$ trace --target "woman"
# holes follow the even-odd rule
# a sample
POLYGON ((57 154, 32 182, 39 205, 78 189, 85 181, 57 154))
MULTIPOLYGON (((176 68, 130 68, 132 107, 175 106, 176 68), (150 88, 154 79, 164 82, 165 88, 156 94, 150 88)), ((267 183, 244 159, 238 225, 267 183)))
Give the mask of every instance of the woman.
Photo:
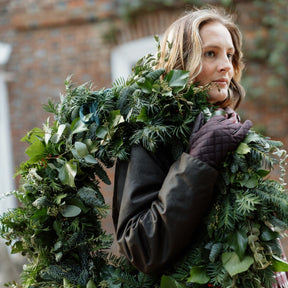
POLYGON ((160 273, 176 261, 196 239, 204 216, 208 213, 212 203, 219 168, 227 153, 236 149, 251 127, 251 121, 246 121, 242 125, 233 109, 236 109, 244 95, 243 89, 239 83, 243 67, 241 47, 241 35, 238 29, 229 17, 213 9, 205 9, 189 13, 172 24, 164 34, 161 55, 158 68, 165 68, 167 72, 173 69, 190 70, 190 83, 197 83, 202 86, 211 83, 211 87, 208 93, 210 102, 223 108, 227 113, 223 116, 214 116, 204 126, 200 115, 195 123, 187 152, 183 151, 181 157, 175 161, 172 156, 171 147, 162 147, 155 153, 151 153, 138 146, 132 147, 130 161, 118 161, 116 166, 115 185, 113 204, 113 217, 117 240, 121 251, 136 268, 145 273, 160 273), (168 53, 167 42, 173 42, 172 48, 168 53))

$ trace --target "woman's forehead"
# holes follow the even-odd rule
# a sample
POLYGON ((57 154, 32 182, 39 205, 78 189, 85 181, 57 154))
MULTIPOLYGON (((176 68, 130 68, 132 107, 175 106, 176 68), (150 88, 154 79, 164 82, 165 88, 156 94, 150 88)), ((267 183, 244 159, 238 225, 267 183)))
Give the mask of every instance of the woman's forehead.
POLYGON ((222 24, 219 22, 209 22, 211 23, 207 23, 201 27, 200 31, 200 35, 202 42, 202 44, 203 48, 208 47, 224 47, 227 49, 234 49, 233 41, 230 33, 226 27, 222 24))

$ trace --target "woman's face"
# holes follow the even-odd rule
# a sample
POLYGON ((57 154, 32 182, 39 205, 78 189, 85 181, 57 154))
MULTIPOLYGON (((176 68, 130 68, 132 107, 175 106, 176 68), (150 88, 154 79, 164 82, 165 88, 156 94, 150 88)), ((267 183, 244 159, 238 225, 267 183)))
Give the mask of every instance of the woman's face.
POLYGON ((200 35, 202 42, 202 69, 199 75, 196 77, 195 82, 202 86, 212 83, 212 85, 208 93, 210 97, 208 102, 215 103, 224 101, 228 95, 228 89, 232 78, 234 74, 234 71, 232 63, 233 55, 235 50, 231 36, 229 32, 225 26, 218 22, 212 22, 204 25, 200 30, 200 35))

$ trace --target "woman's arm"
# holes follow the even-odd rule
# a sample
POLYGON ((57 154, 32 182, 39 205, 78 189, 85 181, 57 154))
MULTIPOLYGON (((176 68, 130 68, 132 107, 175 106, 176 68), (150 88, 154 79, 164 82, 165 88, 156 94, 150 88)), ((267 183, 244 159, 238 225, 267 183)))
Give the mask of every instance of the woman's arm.
POLYGON ((141 271, 145 273, 159 272, 164 269, 166 265, 171 263, 197 237, 196 231, 210 207, 213 196, 214 185, 218 174, 217 170, 185 153, 169 168, 153 154, 148 152, 139 146, 133 146, 129 165, 123 163, 116 170, 114 205, 114 220, 116 227, 116 237, 122 253, 141 271))

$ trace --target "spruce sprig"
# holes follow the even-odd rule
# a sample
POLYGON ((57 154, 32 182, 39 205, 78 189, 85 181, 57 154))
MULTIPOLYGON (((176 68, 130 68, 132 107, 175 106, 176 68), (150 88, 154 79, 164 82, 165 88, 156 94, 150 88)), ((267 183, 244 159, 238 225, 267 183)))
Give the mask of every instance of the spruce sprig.
POLYGON ((35 128, 22 139, 30 145, 26 151, 30 159, 20 166, 19 173, 22 178, 21 188, 14 193, 23 206, 6 213, 1 218, 1 235, 12 248, 12 252, 20 252, 30 259, 22 274, 22 288, 39 287, 89 288, 94 287, 156 287, 205 287, 209 284, 219 287, 271 287, 273 280, 273 270, 288 269, 276 256, 280 256, 278 241, 288 225, 288 198, 284 181, 286 153, 281 150, 281 143, 270 140, 251 130, 234 153, 229 154, 223 165, 217 185, 219 189, 213 207, 204 222, 199 240, 184 257, 164 275, 143 275, 128 264, 107 255, 107 250, 111 244, 111 237, 102 230, 101 219, 106 215, 108 207, 101 192, 100 183, 111 184, 105 169, 113 166, 116 159, 129 160, 131 145, 140 145, 153 153, 164 143, 172 146, 175 160, 186 150, 193 122, 200 112, 204 112, 206 121, 213 115, 216 107, 209 105, 207 91, 209 87, 198 87, 189 83, 189 72, 173 70, 166 74, 163 69, 153 70, 157 57, 150 55, 139 60, 128 80, 118 79, 110 89, 94 90, 92 83, 75 86, 69 77, 66 82, 66 90, 59 104, 48 103, 45 109, 55 114, 54 122, 47 121, 42 128, 35 128), (281 181, 269 179, 270 171, 279 163, 282 170, 281 181))

